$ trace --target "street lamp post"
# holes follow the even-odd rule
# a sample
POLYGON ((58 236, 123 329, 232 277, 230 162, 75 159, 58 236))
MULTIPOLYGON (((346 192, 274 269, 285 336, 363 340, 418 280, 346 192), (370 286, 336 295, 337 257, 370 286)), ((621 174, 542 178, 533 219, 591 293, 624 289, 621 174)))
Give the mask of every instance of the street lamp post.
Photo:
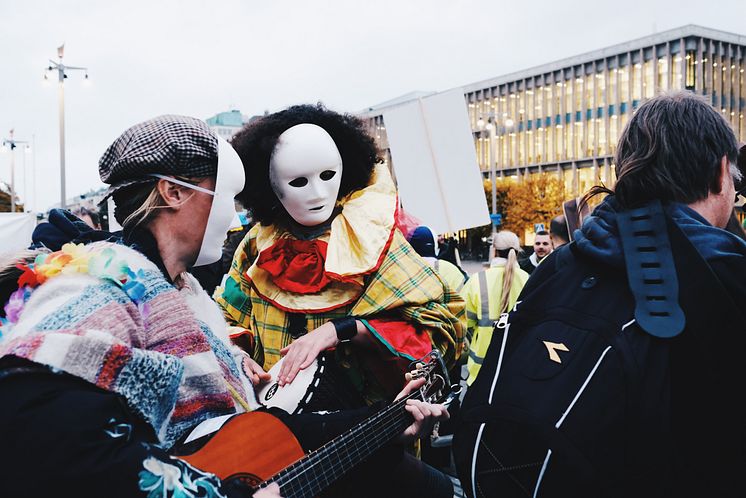
POLYGON ((23 161, 22 165, 23 179, 23 197, 24 211, 29 213, 29 200, 27 183, 28 183, 27 171, 26 158, 29 154, 33 152, 31 146, 27 144, 24 148, 23 161))
MULTIPOLYGON (((29 142, 17 140, 14 137, 14 131, 12 128, 9 133, 10 138, 3 139, 3 147, 9 147, 10 151, 10 159, 11 167, 10 165, 11 175, 10 193, 11 201, 11 212, 15 213, 16 209, 15 197, 16 199, 15 180, 15 155, 14 151, 18 144, 26 144, 29 142)), ((23 202, 27 202, 25 198, 23 202)))
MULTIPOLYGON (((491 195, 492 205, 492 215, 497 215, 496 186, 496 168, 495 145, 495 132, 494 125, 491 120, 488 123, 486 128, 488 133, 489 146, 490 168, 491 195)), ((493 242, 497 231, 497 226, 493 217, 492 228, 492 232, 493 242)))
MULTIPOLYGON (((496 129, 496 122, 494 118, 494 114, 490 113, 486 123, 480 118, 477 124, 482 133, 486 134, 486 138, 489 142, 489 169, 492 192, 492 215, 497 215, 496 196, 496 153, 495 149, 496 129)), ((493 222, 493 236, 495 233, 495 226, 493 222)))
POLYGON ((31 153, 32 151, 32 163, 31 167, 32 171, 32 189, 33 203, 31 204, 36 211, 38 205, 37 203, 36 178, 36 154, 35 135, 32 133, 31 153))
MULTIPOLYGON (((60 171, 61 193, 61 201, 60 205, 63 210, 66 206, 66 187, 65 164, 65 129, 64 106, 64 81, 67 77, 66 71, 71 70, 80 70, 85 71, 84 79, 88 80, 88 68, 64 65, 62 61, 64 54, 64 44, 58 48, 58 54, 59 62, 55 62, 50 59, 50 64, 47 69, 48 73, 57 69, 58 75, 58 88, 60 143, 60 171)), ((43 78, 48 79, 47 74, 43 78)))
MULTIPOLYGON (((492 231, 492 237, 493 243, 490 247, 490 251, 489 260, 493 260, 494 242, 497 231, 497 225, 500 219, 497 210, 496 180, 497 176, 497 169, 496 146, 498 131, 497 129, 498 121, 494 113, 489 113, 486 122, 481 116, 477 122, 477 127, 480 131, 480 136, 489 140, 489 171, 491 186, 492 210, 491 209, 492 231)), ((515 121, 505 116, 501 123, 503 132, 513 128, 515 121)))

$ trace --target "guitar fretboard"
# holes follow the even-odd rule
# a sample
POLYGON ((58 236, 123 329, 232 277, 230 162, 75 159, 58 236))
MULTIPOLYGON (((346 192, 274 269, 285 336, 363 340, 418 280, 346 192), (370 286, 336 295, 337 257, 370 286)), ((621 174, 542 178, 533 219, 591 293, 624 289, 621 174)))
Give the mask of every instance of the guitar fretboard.
POLYGON ((262 487, 274 482, 280 486, 282 496, 286 498, 302 498, 316 496, 352 468, 362 462, 379 449, 399 435, 411 422, 412 418, 404 408, 407 399, 414 398, 417 393, 413 393, 377 413, 372 417, 354 427, 344 434, 311 453, 264 483, 262 487))

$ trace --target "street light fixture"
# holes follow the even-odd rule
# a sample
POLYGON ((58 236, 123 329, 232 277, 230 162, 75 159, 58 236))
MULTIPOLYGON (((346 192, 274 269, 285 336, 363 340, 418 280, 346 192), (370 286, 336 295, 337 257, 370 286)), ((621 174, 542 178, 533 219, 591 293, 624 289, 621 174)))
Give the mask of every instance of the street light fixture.
MULTIPOLYGON (((497 226, 495 221, 498 215, 497 210, 496 180, 497 176, 496 141, 498 130, 498 122, 494 113, 489 113, 486 123, 481 116, 477 122, 477 125, 480 131, 480 138, 486 138, 489 142, 490 159, 489 170, 491 187, 492 207, 492 216, 493 220, 492 227, 492 240, 494 241, 497 231, 497 226)), ((515 124, 514 120, 508 117, 507 113, 503 113, 502 125, 501 129, 505 132, 513 128, 515 124)), ((492 252, 495 246, 491 246, 490 251, 490 262, 493 256, 492 252)))
MULTIPOLYGON (((495 147, 494 143, 495 139, 495 132, 494 113, 489 113, 486 123, 482 117, 477 120, 478 133, 481 140, 487 140, 489 149, 489 170, 492 195, 492 207, 491 211, 492 231, 492 240, 494 244, 496 232, 496 226, 494 217, 497 213, 496 198, 496 168, 495 147)), ((490 262, 493 258, 494 245, 490 244, 489 258, 490 262)))
MULTIPOLYGON (((61 200, 60 205, 63 210, 66 206, 66 188, 65 165, 65 130, 64 107, 64 80, 68 77, 65 71, 72 70, 85 71, 85 80, 89 80, 88 71, 88 67, 65 66, 62 61, 64 54, 64 44, 58 48, 58 55, 59 61, 57 62, 50 60, 50 64, 47 68, 47 73, 56 70, 58 73, 58 89, 60 141, 60 170, 61 200)), ((48 79, 46 73, 43 78, 48 79)))
MULTIPOLYGON (((487 139, 489 142, 490 178, 491 188, 492 208, 491 212, 492 216, 497 214, 496 197, 496 173, 495 140, 494 127, 490 119, 486 128, 485 132, 487 135, 487 139)), ((493 219, 492 226, 492 240, 494 245, 494 243, 496 232, 496 225, 493 219)), ((490 255, 490 261, 492 259, 490 255)))
MULTIPOLYGON (((3 139, 3 148, 10 151, 11 157, 10 155, 11 167, 10 165, 11 175, 10 193, 11 201, 11 212, 15 214, 16 208, 15 200, 16 196, 15 185, 15 155, 14 151, 18 144, 28 144, 28 142, 14 139, 14 129, 11 129, 9 133, 10 138, 3 139)), ((23 202, 27 202, 25 198, 23 202)))

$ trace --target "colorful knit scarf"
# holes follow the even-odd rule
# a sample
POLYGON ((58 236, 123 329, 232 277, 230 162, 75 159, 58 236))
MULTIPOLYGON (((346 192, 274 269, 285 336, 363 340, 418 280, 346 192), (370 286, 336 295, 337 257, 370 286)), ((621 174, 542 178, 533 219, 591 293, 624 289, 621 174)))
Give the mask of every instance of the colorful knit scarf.
POLYGON ((205 324, 198 320, 184 299, 156 267, 140 254, 124 246, 107 243, 95 243, 87 245, 66 244, 59 252, 39 255, 33 264, 18 266, 23 272, 18 281, 18 287, 5 306, 6 318, 0 329, 0 356, 11 355, 46 365, 84 379, 101 388, 123 395, 132 409, 150 423, 165 445, 169 446, 189 428, 205 419, 242 410, 246 405, 248 386, 226 345, 205 324), (97 277, 83 281, 72 295, 66 295, 50 313, 48 309, 50 296, 58 296, 61 291, 47 282, 60 281, 57 287, 81 281, 72 279, 64 280, 58 276, 75 274, 97 277))

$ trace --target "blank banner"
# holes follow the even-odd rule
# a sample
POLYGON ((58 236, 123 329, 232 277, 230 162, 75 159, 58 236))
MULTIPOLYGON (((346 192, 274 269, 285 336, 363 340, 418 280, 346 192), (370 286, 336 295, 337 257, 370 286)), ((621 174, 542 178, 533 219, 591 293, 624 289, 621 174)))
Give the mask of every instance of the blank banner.
POLYGON ((490 224, 489 213, 463 94, 460 90, 454 90, 411 102, 384 112, 383 117, 402 204, 405 211, 415 216, 437 233, 451 232, 490 224))
POLYGON ((25 249, 32 243, 32 234, 36 226, 36 215, 33 213, 0 213, 0 255, 11 253, 25 249))

